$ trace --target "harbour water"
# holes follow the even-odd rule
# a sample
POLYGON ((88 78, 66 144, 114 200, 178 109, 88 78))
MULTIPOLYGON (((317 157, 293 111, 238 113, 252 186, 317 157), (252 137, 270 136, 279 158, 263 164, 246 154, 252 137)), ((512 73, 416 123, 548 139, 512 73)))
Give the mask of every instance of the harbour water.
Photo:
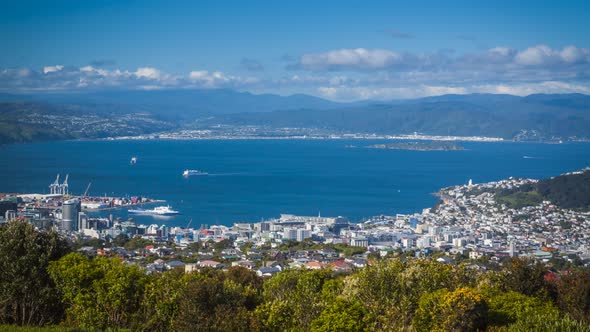
MULTIPOLYGON (((0 192, 48 193, 48 186, 58 174, 69 174, 70 193, 82 194, 91 181, 89 194, 95 196, 144 196, 163 200, 182 215, 169 217, 133 216, 137 222, 185 226, 191 218, 193 228, 201 224, 229 224, 239 221, 258 221, 285 213, 305 215, 345 216, 354 221, 374 215, 416 212, 435 204, 438 199, 431 194, 442 187, 466 183, 470 178, 475 183, 499 180, 510 176, 544 178, 590 166, 590 143, 541 144, 531 143, 458 143, 467 149, 463 151, 414 151, 346 148, 350 145, 361 146, 384 143, 380 140, 213 140, 185 141, 148 140, 144 141, 68 141, 0 146, 0 192), (182 177, 184 169, 196 169, 208 172, 208 176, 182 177), (137 156, 137 161, 133 166, 129 159, 137 156)), ((126 209, 98 212, 101 216, 128 217, 126 209)))

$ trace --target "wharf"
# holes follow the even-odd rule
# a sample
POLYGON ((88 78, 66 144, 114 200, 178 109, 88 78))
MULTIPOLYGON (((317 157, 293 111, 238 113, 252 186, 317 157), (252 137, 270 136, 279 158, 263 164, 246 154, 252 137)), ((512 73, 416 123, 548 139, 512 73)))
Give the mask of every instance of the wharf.
MULTIPOLYGON (((167 201, 163 200, 154 199, 144 202, 128 203, 119 205, 109 206, 98 208, 93 208, 83 207, 82 210, 89 211, 101 211, 114 210, 126 208, 153 204, 164 203, 167 201)), ((89 202, 87 201, 81 200, 83 201, 81 202, 89 202)), ((93 201, 91 201, 91 203, 96 203, 93 201)))

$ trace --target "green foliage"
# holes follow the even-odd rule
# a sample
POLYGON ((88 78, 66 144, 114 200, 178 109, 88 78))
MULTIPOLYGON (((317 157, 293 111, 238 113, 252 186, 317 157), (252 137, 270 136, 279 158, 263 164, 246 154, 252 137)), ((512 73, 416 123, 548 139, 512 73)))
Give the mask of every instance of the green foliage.
POLYGON ((365 247, 358 247, 342 244, 336 244, 335 246, 334 244, 334 249, 338 252, 343 253, 346 257, 350 257, 356 255, 362 254, 367 251, 365 247))
POLYGON ((64 302, 68 304, 66 312, 67 318, 67 325, 101 329, 130 327, 139 309, 141 299, 143 295, 147 278, 137 266, 126 266, 118 258, 98 258, 91 260, 79 253, 72 253, 57 261, 51 263, 48 270, 60 293, 64 302))
POLYGON ((557 318, 547 317, 540 314, 533 315, 529 315, 525 316, 514 324, 509 326, 507 329, 503 329, 502 331, 515 332, 528 332, 532 331, 541 332, 590 332, 590 326, 582 322, 574 320, 568 316, 557 318))
POLYGON ((153 245, 154 243, 153 241, 141 238, 142 237, 135 237, 131 239, 124 245, 125 249, 130 250, 135 250, 142 249, 149 245, 153 245))
POLYGON ((144 295, 141 300, 140 311, 140 319, 137 323, 136 328, 143 331, 161 331, 163 332, 172 330, 174 320, 178 313, 178 303, 183 291, 186 287, 189 277, 176 270, 172 270, 155 276, 149 280, 145 287, 144 295))
POLYGON ((459 288, 449 294, 442 304, 441 315, 437 318, 440 323, 438 330, 447 331, 468 331, 481 330, 485 329, 486 324, 487 304, 483 296, 477 291, 470 288, 459 288))
POLYGON ((454 289, 461 286, 470 284, 473 279, 469 272, 461 267, 438 263, 434 261, 419 259, 404 262, 399 260, 386 261, 382 263, 362 269, 345 280, 344 295, 349 298, 357 298, 367 309, 368 328, 375 330, 392 330, 407 329, 410 325, 419 300, 423 294, 433 292, 440 289, 454 289))
POLYGON ((288 240, 282 243, 279 247, 280 250, 317 250, 325 247, 325 244, 315 243, 311 238, 307 238, 302 241, 290 240, 288 240))
POLYGON ((496 196, 496 202, 500 204, 504 204, 508 207, 514 209, 519 209, 526 206, 534 206, 539 204, 543 201, 543 197, 536 191, 519 191, 506 194, 496 196))
POLYGON ((334 287, 333 283, 328 284, 326 291, 322 292, 327 280, 329 280, 329 275, 323 271, 292 270, 288 270, 274 276, 265 282, 263 294, 264 303, 256 309, 258 316, 264 325, 264 329, 274 331, 280 330, 285 331, 309 331, 312 321, 322 312, 325 306, 322 295, 326 296, 334 287))
POLYGON ((590 272, 584 270, 574 269, 567 272, 557 284, 558 302, 560 309, 569 314, 572 318, 590 323, 590 272))
POLYGON ((125 233, 124 235, 123 233, 118 235, 112 240, 112 244, 117 247, 125 247, 129 240, 129 238, 125 233))
POLYGON ((541 263, 532 259, 520 258, 512 258, 506 262, 506 267, 499 276, 497 283, 504 291, 513 291, 530 296, 537 296, 543 298, 553 295, 553 290, 549 284, 545 281, 545 276, 549 270, 541 263))
POLYGON ((56 326, 34 327, 29 327, 9 325, 0 325, 0 331, 7 332, 83 332, 87 330, 62 327, 60 326, 56 326))
POLYGON ((538 183, 522 186, 516 189, 506 190, 496 193, 496 202, 503 203, 512 208, 520 208, 524 206, 536 205, 545 200, 549 201, 563 208, 572 209, 586 210, 590 209, 590 171, 585 171, 580 174, 563 175, 540 181, 538 183))
POLYGON ((430 293, 426 293, 422 295, 418 303, 418 307, 413 318, 412 326, 418 331, 431 331, 441 314, 441 304, 446 296, 450 293, 447 289, 441 289, 430 293))
POLYGON ((234 242, 229 239, 223 239, 223 240, 216 242, 213 244, 213 248, 218 252, 224 249, 232 248, 234 242))
POLYGON ((0 227, 0 294, 2 324, 41 325, 45 323, 86 330, 128 329, 143 331, 474 331, 588 331, 590 300, 590 272, 583 269, 565 271, 546 282, 547 267, 529 259, 507 259, 494 271, 483 272, 469 269, 460 264, 442 264, 430 259, 385 259, 344 277, 322 270, 288 269, 268 279, 258 278, 254 272, 240 267, 232 267, 226 271, 209 269, 187 274, 177 270, 148 276, 138 266, 125 264, 118 258, 89 258, 79 253, 62 254, 68 249, 55 233, 38 232, 27 223, 13 222, 0 227))
POLYGON ((261 291, 261 282, 252 272, 242 268, 232 268, 229 273, 214 270, 210 270, 205 273, 190 274, 186 276, 186 286, 180 294, 178 304, 178 312, 173 323, 173 329, 177 331, 248 331, 256 329, 258 323, 253 311, 258 305, 259 296, 261 291))
POLYGON ((86 247, 92 247, 96 249, 101 249, 105 247, 105 241, 101 239, 98 239, 92 238, 90 239, 81 239, 73 243, 72 248, 74 250, 81 249, 79 248, 86 247))
POLYGON ((324 309, 318 317, 312 321, 311 327, 311 331, 318 332, 343 331, 349 332, 364 331, 365 327, 363 321, 366 310, 359 302, 354 300, 350 301, 338 298, 324 309))
POLYGON ((416 312, 413 321, 413 327, 418 331, 475 331, 485 329, 487 321, 487 304, 483 295, 471 288, 460 288, 451 292, 446 289, 442 289, 431 293, 426 293, 420 298, 416 312))
POLYGON ((535 297, 527 296, 517 292, 511 291, 506 293, 501 293, 491 296, 488 301, 490 310, 489 317, 489 323, 492 325, 503 325, 521 321, 532 315, 539 315, 551 319, 557 319, 559 315, 559 311, 551 302, 545 301, 535 297))
POLYGON ((13 221, 0 226, 0 324, 39 325, 58 323, 63 315, 63 308, 62 304, 46 269, 50 261, 58 259, 70 250, 67 244, 54 232, 47 232, 37 231, 31 224, 20 221, 13 221))

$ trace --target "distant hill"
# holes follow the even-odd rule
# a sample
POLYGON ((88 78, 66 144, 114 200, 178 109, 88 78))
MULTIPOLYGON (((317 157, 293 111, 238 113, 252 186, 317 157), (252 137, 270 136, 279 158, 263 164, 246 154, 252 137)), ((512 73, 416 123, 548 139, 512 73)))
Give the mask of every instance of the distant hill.
POLYGON ((222 89, 212 90, 110 91, 86 93, 50 93, 26 95, 0 94, 0 142, 8 142, 81 137, 98 137, 139 134, 182 129, 204 129, 220 125, 312 128, 332 132, 398 134, 420 133, 434 135, 473 136, 489 136, 520 140, 546 140, 590 138, 590 96, 578 94, 532 95, 525 97, 489 94, 451 95, 384 102, 338 103, 306 95, 281 96, 269 94, 258 95, 222 89), (66 124, 76 117, 79 125, 89 126, 87 131, 73 125, 61 126, 55 121, 46 121, 56 115, 66 124))
POLYGON ((77 105, 55 105, 43 103, 27 102, 5 102, 0 104, 0 144, 84 138, 101 138, 113 136, 130 136, 169 130, 177 128, 177 124, 159 119, 148 113, 134 113, 124 108, 112 107, 109 112, 102 110, 98 111, 94 108, 77 105))
POLYGON ((224 89, 206 89, 204 90, 161 90, 145 91, 141 90, 121 91, 109 91, 85 93, 51 93, 28 95, 20 95, 0 94, 0 101, 17 101, 38 102, 56 105, 74 105, 99 111, 109 112, 113 107, 124 108, 131 112, 146 111, 163 118, 183 120, 221 114, 242 113, 265 112, 305 108, 317 110, 330 109, 344 107, 342 104, 315 97, 302 94, 287 96, 282 96, 270 94, 255 94, 224 89))
POLYGON ((574 94, 568 95, 534 95, 526 97, 498 95, 475 94, 477 95, 450 95, 412 100, 347 107, 319 112, 309 109, 262 113, 244 113, 218 116, 209 120, 209 123, 223 123, 237 125, 261 125, 281 127, 289 126, 323 128, 351 132, 366 132, 386 134, 406 134, 416 132, 435 135, 478 136, 491 136, 507 138, 546 140, 555 137, 588 137, 590 132, 590 96, 574 94))
POLYGON ((513 208, 519 208, 525 206, 535 205, 545 200, 549 201, 563 208, 579 210, 590 211, 590 170, 570 174, 557 176, 549 179, 542 180, 534 184, 527 185, 511 190, 506 190, 496 194, 496 200, 513 208))

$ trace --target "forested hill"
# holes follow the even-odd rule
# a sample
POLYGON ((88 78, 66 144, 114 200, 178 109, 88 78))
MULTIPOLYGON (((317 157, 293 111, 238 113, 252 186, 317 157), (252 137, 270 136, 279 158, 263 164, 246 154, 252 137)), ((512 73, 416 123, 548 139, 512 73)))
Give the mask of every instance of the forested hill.
POLYGON ((382 134, 407 134, 416 132, 433 135, 476 136, 488 136, 522 140, 549 140, 553 138, 588 137, 590 132, 590 96, 575 94, 566 95, 533 95, 526 97, 521 97, 506 95, 450 95, 395 102, 350 106, 318 112, 312 109, 300 109, 277 112, 228 114, 209 119, 209 123, 221 123, 237 125, 259 125, 279 127, 305 127, 321 128, 351 132, 366 132, 382 134))
POLYGON ((519 187, 519 188, 502 192, 497 194, 496 198, 499 202, 504 203, 512 207, 518 207, 534 205, 546 200, 563 208, 590 211, 590 168, 586 170, 558 176, 548 179, 542 180, 534 184, 519 187))
POLYGON ((448 95, 409 100, 382 102, 366 101, 354 103, 338 103, 306 95, 281 96, 268 94, 258 95, 228 90, 163 90, 159 91, 122 91, 118 92, 21 95, 0 94, 0 144, 5 143, 68 138, 88 138, 135 135, 174 130, 217 128, 221 125, 238 126, 261 126, 273 128, 306 128, 338 133, 410 134, 416 132, 428 135, 480 136, 501 137, 507 139, 540 141, 590 138, 590 96, 580 94, 515 96, 483 94, 461 95, 448 95))

